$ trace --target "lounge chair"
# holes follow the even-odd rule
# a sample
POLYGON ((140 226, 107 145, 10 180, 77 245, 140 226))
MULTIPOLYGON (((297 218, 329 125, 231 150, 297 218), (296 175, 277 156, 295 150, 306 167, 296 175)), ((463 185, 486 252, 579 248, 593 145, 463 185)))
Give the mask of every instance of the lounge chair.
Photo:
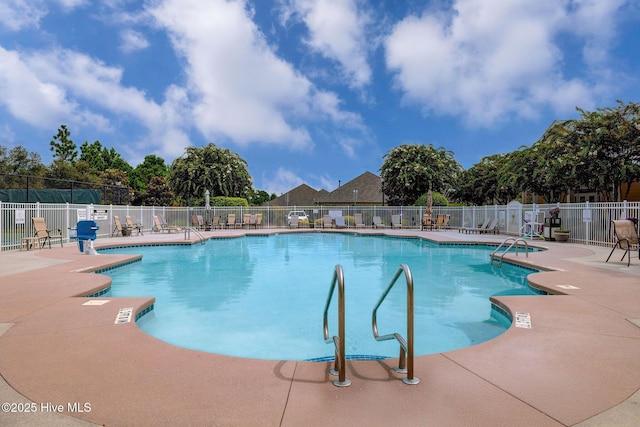
POLYGON ((472 233, 483 233, 488 228, 490 224, 490 220, 485 220, 481 226, 477 227, 463 227, 459 229, 459 232, 472 233))
POLYGON ((262 215, 263 214, 260 213, 256 214, 256 229, 257 229, 259 225, 261 228, 262 224, 262 215))
POLYGON ((333 226, 333 221, 331 216, 329 215, 324 215, 323 218, 323 228, 332 228, 333 226))
POLYGON ((364 228, 366 227, 363 221, 363 218, 361 213, 357 213, 355 214, 354 215, 355 227, 358 228, 364 228))
POLYGON ((40 245, 40 248, 44 248, 44 244, 48 243, 50 249, 51 247, 51 239, 59 239, 62 248, 63 244, 62 240, 63 238, 62 233, 60 229, 55 230, 49 229, 47 227, 45 219, 42 217, 33 217, 32 220, 35 232, 34 236, 38 241, 40 245))
POLYGON ((343 216, 339 216, 335 218, 335 222, 336 228, 347 228, 347 226, 346 224, 343 216))
POLYGON ((482 235, 484 233, 489 233, 498 234, 499 232, 498 223, 499 219, 497 218, 493 218, 491 222, 489 224, 485 229, 481 231, 482 235))
POLYGON ((142 224, 138 223, 134 223, 129 215, 126 215, 125 217, 127 225, 131 230, 136 230, 138 235, 144 234, 143 232, 143 228, 142 224))
POLYGON ((442 228, 444 224, 444 214, 438 214, 436 219, 435 228, 437 230, 442 228))
POLYGON ((634 223, 630 220, 613 220, 612 222, 616 241, 606 261, 608 262, 615 249, 619 247, 625 251, 621 259, 621 262, 627 254, 628 258, 627 266, 630 266, 630 261, 631 251, 637 249, 640 258, 640 246, 637 232, 634 223))
POLYGON ((164 232, 172 233, 171 232, 175 231, 177 232, 182 230, 182 228, 180 227, 174 226, 170 226, 164 221, 161 222, 158 216, 154 215, 153 217, 154 221, 154 226, 152 230, 153 231, 165 233, 164 232))
POLYGON ((123 229, 119 216, 113 216, 114 224, 114 228, 112 232, 111 237, 117 236, 119 232, 119 234, 124 237, 123 229))
POLYGON ((400 215, 392 215, 391 218, 391 227, 394 228, 402 228, 402 224, 401 217, 400 215))
POLYGON ((299 219, 298 215, 291 215, 290 218, 289 223, 289 227, 292 228, 298 228, 299 226, 299 219))
POLYGON ((382 221, 380 216, 374 216, 373 219, 373 227, 376 228, 385 228, 387 227, 382 221))

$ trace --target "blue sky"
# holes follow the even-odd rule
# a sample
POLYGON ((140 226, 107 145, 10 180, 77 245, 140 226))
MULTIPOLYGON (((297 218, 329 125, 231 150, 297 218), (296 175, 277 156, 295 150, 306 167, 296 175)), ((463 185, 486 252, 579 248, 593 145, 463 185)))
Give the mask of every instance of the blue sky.
POLYGON ((279 194, 303 183, 328 191, 368 170, 378 174, 385 152, 403 143, 430 143, 453 152, 456 159, 467 169, 486 155, 509 152, 536 141, 553 120, 577 117, 576 106, 588 110, 615 105, 616 100, 640 102, 640 6, 636 0, 413 0, 386 2, 358 0, 145 0, 3 0, 0 4, 0 145, 10 148, 19 145, 40 153, 45 164, 52 162, 48 144, 61 124, 67 124, 76 145, 97 140, 107 147, 114 147, 134 167, 148 154, 157 154, 169 164, 190 145, 201 146, 211 142, 234 151, 247 161, 256 188, 279 194))

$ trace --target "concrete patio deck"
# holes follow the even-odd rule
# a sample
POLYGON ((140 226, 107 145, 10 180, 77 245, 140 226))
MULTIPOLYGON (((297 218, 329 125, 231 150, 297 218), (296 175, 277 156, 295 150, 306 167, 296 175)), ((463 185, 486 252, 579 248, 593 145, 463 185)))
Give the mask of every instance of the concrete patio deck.
MULTIPOLYGON (((0 381, 0 425, 43 425, 173 426, 177 425, 266 426, 385 426, 389 425, 454 426, 534 425, 539 426, 637 426, 640 422, 640 267, 636 252, 629 267, 619 260, 622 250, 605 263, 610 248, 537 241, 546 251, 507 257, 513 261, 550 270, 528 276, 531 283, 556 295, 541 297, 499 297, 494 300, 509 311, 530 313, 532 329, 512 328, 491 341, 456 351, 417 357, 414 370, 421 383, 409 387, 393 369, 398 359, 347 362, 346 371, 353 384, 345 389, 332 386, 328 363, 243 359, 183 349, 160 341, 139 330, 135 323, 114 324, 119 309, 132 307, 136 313, 153 302, 153 298, 82 298, 110 283, 108 276, 86 273, 132 259, 125 255, 81 255, 75 245, 25 252, 0 252, 0 373, 5 382, 0 381), (109 301, 99 305, 85 305, 88 300, 109 301)), ((477 235, 409 230, 357 230, 366 233, 424 237, 439 242, 463 241, 502 242, 506 236, 477 235)), ((96 246, 184 241, 184 234, 148 234, 141 236, 97 240, 96 246)), ((204 231, 207 238, 235 236, 247 233, 280 232, 284 230, 204 231)))

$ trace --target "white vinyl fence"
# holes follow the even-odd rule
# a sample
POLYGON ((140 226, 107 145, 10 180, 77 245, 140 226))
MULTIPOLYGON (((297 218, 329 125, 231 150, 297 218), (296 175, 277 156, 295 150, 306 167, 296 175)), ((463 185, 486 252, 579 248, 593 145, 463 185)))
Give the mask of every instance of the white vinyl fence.
MULTIPOLYGON (((113 218, 118 215, 124 225, 126 215, 130 215, 134 223, 142 223, 145 232, 151 232, 154 223, 153 216, 158 215, 165 224, 190 228, 192 215, 200 215, 207 221, 216 216, 220 216, 220 222, 226 222, 228 214, 235 213, 237 222, 241 222, 244 214, 262 214, 262 226, 266 228, 287 228, 287 214, 292 210, 304 210, 309 217, 310 227, 320 223, 324 215, 343 216, 348 227, 354 227, 353 215, 361 212, 365 225, 371 227, 374 216, 380 216, 384 224, 391 226, 391 215, 401 215, 403 228, 419 229, 426 206, 343 206, 235 207, 212 207, 209 211, 202 207, 161 207, 114 205, 96 205, 25 203, 12 203, 0 202, 0 251, 19 249, 21 238, 35 235, 31 217, 44 217, 49 229, 61 230, 65 242, 69 242, 71 229, 79 219, 83 219, 88 208, 99 226, 98 238, 107 238, 111 236, 115 226, 113 218)), ((523 235, 529 230, 524 226, 526 218, 541 235, 541 226, 549 216, 549 211, 559 206, 561 226, 571 231, 570 241, 583 244, 608 245, 613 242, 611 219, 640 218, 640 202, 602 203, 538 204, 523 205, 513 201, 509 205, 433 207, 433 219, 439 214, 451 214, 450 228, 474 227, 498 217, 498 226, 502 234, 523 235)))

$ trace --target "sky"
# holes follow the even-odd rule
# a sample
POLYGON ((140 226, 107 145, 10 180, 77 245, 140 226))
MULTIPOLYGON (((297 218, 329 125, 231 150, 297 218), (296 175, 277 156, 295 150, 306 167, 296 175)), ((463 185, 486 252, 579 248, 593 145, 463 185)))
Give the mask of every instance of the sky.
POLYGON ((640 102, 640 2, 633 0, 409 0, 401 1, 321 0, 1 0, 0 5, 0 145, 9 148, 19 145, 40 154, 45 165, 51 163, 50 141, 62 124, 66 124, 76 145, 97 140, 105 147, 116 149, 134 168, 150 153, 162 157, 168 165, 185 153, 185 147, 213 144, 233 151, 246 160, 255 188, 279 195, 303 183, 329 191, 367 171, 378 174, 386 153, 400 144, 429 144, 449 150, 466 170, 488 155, 510 152, 537 141, 554 120, 580 117, 576 107, 591 111, 625 102, 640 102))

